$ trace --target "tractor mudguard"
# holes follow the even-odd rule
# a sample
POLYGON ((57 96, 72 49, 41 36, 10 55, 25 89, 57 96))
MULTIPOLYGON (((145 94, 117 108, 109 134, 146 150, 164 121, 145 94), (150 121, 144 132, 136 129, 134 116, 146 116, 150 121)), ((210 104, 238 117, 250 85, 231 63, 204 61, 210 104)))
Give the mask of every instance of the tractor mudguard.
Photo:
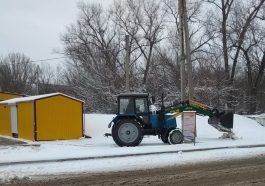
POLYGON ((117 117, 114 117, 108 125, 108 128, 111 128, 112 124, 113 122, 114 124, 118 122, 116 121, 119 121, 121 117, 119 116, 115 116, 117 117))
POLYGON ((108 128, 112 128, 111 127, 114 119, 114 117, 108 125, 108 128))

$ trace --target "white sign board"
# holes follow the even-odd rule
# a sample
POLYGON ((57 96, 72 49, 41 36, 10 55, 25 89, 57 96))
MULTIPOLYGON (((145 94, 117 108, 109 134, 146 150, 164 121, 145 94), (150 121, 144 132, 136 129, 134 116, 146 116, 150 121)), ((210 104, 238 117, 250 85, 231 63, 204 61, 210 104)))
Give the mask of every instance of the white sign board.
POLYGON ((196 112, 192 111, 184 111, 182 115, 182 130, 184 137, 184 141, 194 142, 195 144, 196 130, 196 112))

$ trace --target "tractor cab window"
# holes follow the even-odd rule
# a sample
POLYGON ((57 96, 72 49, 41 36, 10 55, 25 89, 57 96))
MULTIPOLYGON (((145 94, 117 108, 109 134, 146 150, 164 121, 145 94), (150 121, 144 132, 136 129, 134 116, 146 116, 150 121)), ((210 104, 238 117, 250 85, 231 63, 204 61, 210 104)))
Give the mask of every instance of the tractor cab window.
POLYGON ((122 114, 130 114, 134 113, 134 102, 133 98, 121 98, 120 100, 119 113, 122 114))
POLYGON ((136 109, 136 113, 144 113, 148 112, 147 101, 147 99, 145 98, 137 98, 135 99, 136 109))

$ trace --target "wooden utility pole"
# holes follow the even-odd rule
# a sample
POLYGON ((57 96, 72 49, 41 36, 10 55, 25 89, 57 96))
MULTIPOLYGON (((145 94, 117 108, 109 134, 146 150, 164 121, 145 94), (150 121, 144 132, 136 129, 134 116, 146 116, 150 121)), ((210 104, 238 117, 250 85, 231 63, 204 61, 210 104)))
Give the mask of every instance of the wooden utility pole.
POLYGON ((187 11, 186 0, 179 0, 179 8, 180 22, 181 32, 180 30, 181 40, 181 56, 182 54, 185 58, 182 60, 181 67, 181 98, 182 100, 184 96, 182 97, 183 93, 185 96, 185 74, 184 76, 185 68, 185 62, 186 60, 187 67, 188 87, 188 97, 190 100, 193 99, 194 90, 193 86, 192 77, 192 68, 191 55, 190 40, 189 35, 188 20, 187 11))
POLYGON ((187 11, 186 0, 183 0, 183 14, 184 24, 183 22, 184 27, 185 35, 184 33, 185 39, 186 54, 187 66, 188 84, 188 94, 189 100, 193 99, 194 90, 193 86, 192 77, 192 70, 191 53, 190 42, 189 33, 188 22, 187 11))
POLYGON ((129 80, 129 73, 130 69, 129 68, 130 56, 130 52, 129 39, 129 35, 126 35, 125 38, 126 45, 126 49, 125 64, 125 73, 126 79, 125 86, 126 92, 129 92, 130 91, 129 80))
POLYGON ((181 44, 180 51, 180 58, 181 74, 181 101, 184 101, 185 99, 185 78, 185 64, 184 41, 184 34, 183 27, 184 29, 183 22, 183 9, 182 0, 178 0, 179 16, 179 20, 180 26, 179 30, 180 38, 180 46, 181 44))

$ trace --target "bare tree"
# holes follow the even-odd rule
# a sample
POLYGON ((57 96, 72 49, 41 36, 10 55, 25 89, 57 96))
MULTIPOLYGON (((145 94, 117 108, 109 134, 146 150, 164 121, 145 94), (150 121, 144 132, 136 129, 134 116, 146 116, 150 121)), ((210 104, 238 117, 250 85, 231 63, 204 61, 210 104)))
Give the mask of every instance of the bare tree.
POLYGON ((44 94, 58 92, 68 93, 64 90, 66 89, 65 85, 62 84, 62 82, 58 81, 58 78, 61 78, 62 75, 57 72, 55 72, 54 68, 53 68, 49 65, 38 65, 36 69, 35 70, 36 79, 35 84, 35 91, 34 89, 35 94, 44 94))
POLYGON ((33 83, 34 83, 36 77, 35 76, 34 72, 35 66, 30 63, 30 58, 24 55, 25 54, 15 53, 11 53, 5 57, 4 57, 0 59, 0 85, 3 91, 7 91, 20 93, 25 94, 31 93, 33 83))
POLYGON ((251 100, 248 105, 248 112, 251 113, 255 112, 258 106, 258 102, 263 101, 258 99, 258 91, 262 92, 262 88, 263 86, 262 81, 264 76, 265 64, 265 46, 264 48, 265 40, 264 41, 265 36, 264 27, 262 23, 263 21, 260 24, 258 20, 254 20, 256 21, 253 21, 249 28, 248 32, 246 33, 245 40, 243 45, 238 47, 242 52, 243 54, 238 58, 241 60, 245 62, 246 67, 247 85, 246 89, 247 93, 247 96, 252 99, 251 100))
MULTIPOLYGON (((210 3, 218 10, 216 14, 218 14, 218 16, 221 11, 221 17, 217 16, 211 16, 212 20, 210 24, 219 27, 220 24, 222 29, 214 29, 215 31, 220 33, 221 45, 224 63, 225 74, 226 80, 230 79, 231 82, 233 82, 235 76, 237 63, 240 51, 240 47, 243 45, 246 33, 250 26, 252 21, 258 16, 261 9, 264 4, 265 0, 253 1, 248 2, 244 2, 237 0, 206 0, 206 2, 210 3), (232 63, 231 72, 230 70, 229 63, 230 59, 232 63), (231 49, 235 48, 235 51, 231 49)), ((220 42, 217 40, 213 42, 218 48, 220 46, 220 42)))
MULTIPOLYGON (((113 7, 107 10, 96 4, 79 3, 80 16, 75 24, 68 27, 67 32, 62 35, 61 39, 64 45, 64 53, 69 57, 68 65, 64 74, 64 84, 68 86, 68 92, 85 100, 90 110, 110 112, 114 110, 115 95, 125 91, 125 72, 124 68, 125 46, 125 35, 130 35, 130 81, 131 89, 135 91, 145 91, 157 96, 164 92, 179 99, 180 74, 179 57, 178 50, 180 46, 179 38, 177 1, 173 0, 123 0, 116 0, 113 7)), ((261 101, 264 97, 264 46, 264 29, 262 24, 264 20, 264 0, 241 1, 237 0, 206 0, 202 1, 190 0, 189 5, 188 22, 191 30, 190 35, 192 53, 194 87, 197 99, 204 101, 213 106, 224 107, 228 106, 236 111, 245 112, 250 108, 248 104, 253 104, 253 108, 248 112, 254 112, 263 108, 265 103, 261 101)))
MULTIPOLYGON (((221 36, 222 44, 223 56, 225 71, 225 76, 227 81, 229 78, 229 58, 228 47, 229 49, 228 42, 228 35, 229 33, 227 25, 228 23, 228 19, 230 15, 231 9, 234 2, 234 0, 218 0, 220 1, 214 0, 206 0, 206 2, 213 4, 220 11, 222 16, 221 17, 219 21, 217 18, 217 24, 221 23, 221 36)), ((212 17, 210 18, 215 18, 213 17, 212 17)))
POLYGON ((246 34, 251 25, 251 24, 259 14, 258 14, 264 4, 265 0, 260 0, 258 1, 252 1, 248 7, 243 6, 242 3, 239 2, 235 8, 234 15, 235 18, 239 18, 237 19, 235 19, 234 28, 235 29, 237 34, 237 38, 234 43, 235 48, 236 46, 236 51, 234 56, 233 59, 233 63, 231 71, 231 75, 230 80, 233 81, 235 76, 235 72, 238 59, 241 46, 243 45, 246 34), (246 13, 247 11, 247 15, 246 13))
POLYGON ((139 64, 138 68, 139 67, 143 72, 142 84, 145 86, 147 82, 153 55, 156 45, 161 42, 164 38, 163 31, 165 24, 164 19, 165 11, 163 10, 161 1, 157 0, 153 1, 149 0, 144 1, 138 0, 127 0, 125 1, 116 1, 115 6, 113 11, 118 25, 120 26, 123 31, 131 37, 133 43, 136 47, 137 51, 144 59, 144 63, 139 64))
POLYGON ((119 32, 117 29, 117 25, 111 21, 109 12, 103 10, 102 6, 95 4, 91 4, 79 3, 79 9, 81 14, 77 21, 77 23, 68 27, 67 33, 63 34, 61 39, 65 46, 64 53, 70 56, 69 64, 67 70, 68 72, 65 74, 67 83, 72 87, 74 94, 90 103, 89 107, 96 111, 100 108, 105 110, 113 108, 115 95, 122 89, 124 88, 123 80, 124 72, 124 67, 119 57, 119 53, 121 52, 121 45, 119 32))

